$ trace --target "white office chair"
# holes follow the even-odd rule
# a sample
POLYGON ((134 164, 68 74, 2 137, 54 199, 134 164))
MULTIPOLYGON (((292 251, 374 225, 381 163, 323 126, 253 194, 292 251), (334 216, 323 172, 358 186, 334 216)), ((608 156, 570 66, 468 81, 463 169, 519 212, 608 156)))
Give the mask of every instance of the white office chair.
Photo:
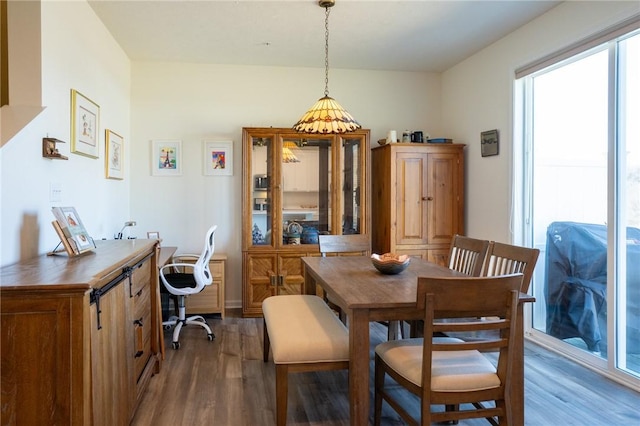
POLYGON ((173 333, 172 348, 180 349, 179 336, 181 330, 184 325, 197 325, 202 327, 206 330, 208 340, 212 341, 215 337, 203 316, 196 315, 186 318, 185 298, 189 295, 196 294, 202 291, 204 287, 212 283, 212 276, 208 265, 214 251, 214 235, 218 225, 214 225, 207 231, 204 249, 195 263, 172 263, 164 266, 160 269, 161 287, 161 292, 176 296, 178 304, 178 316, 172 316, 162 323, 166 330, 175 325, 173 333), (184 272, 175 272, 176 269, 184 272))

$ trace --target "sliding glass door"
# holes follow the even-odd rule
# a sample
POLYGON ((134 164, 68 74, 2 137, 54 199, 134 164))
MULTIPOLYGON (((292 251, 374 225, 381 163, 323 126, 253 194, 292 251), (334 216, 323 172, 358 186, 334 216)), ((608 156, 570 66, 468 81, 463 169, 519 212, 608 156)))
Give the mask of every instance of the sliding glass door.
POLYGON ((615 251, 616 255, 615 274, 624 285, 619 285, 614 295, 615 302, 616 321, 613 328, 616 335, 614 342, 617 347, 615 364, 619 368, 640 376, 640 34, 618 42, 619 87, 624 94, 618 97, 617 106, 617 116, 618 142, 616 152, 617 164, 615 180, 618 182, 616 196, 616 222, 621 225, 617 228, 615 251))
POLYGON ((640 34, 636 31, 595 46, 536 71, 518 80, 518 92, 522 99, 522 110, 516 113, 521 119, 523 154, 521 160, 527 215, 522 221, 523 233, 541 252, 532 287, 536 301, 532 314, 532 336, 613 375, 623 376, 640 387, 640 250, 640 34))

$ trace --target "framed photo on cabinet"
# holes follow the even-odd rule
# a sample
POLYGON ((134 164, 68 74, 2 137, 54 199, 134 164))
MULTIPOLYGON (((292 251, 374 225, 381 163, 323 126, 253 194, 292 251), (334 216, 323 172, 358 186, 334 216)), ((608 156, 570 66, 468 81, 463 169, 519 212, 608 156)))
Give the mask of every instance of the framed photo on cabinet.
POLYGON ((116 133, 106 128, 105 133, 105 168, 106 178, 111 179, 117 179, 122 180, 124 177, 124 160, 123 156, 124 152, 124 144, 123 137, 116 133))
POLYGON ((93 238, 89 236, 79 216, 74 207, 53 207, 52 212, 55 217, 54 228, 58 234, 65 249, 70 256, 77 255, 95 249, 95 244, 93 238))
POLYGON ((98 158, 99 154, 99 136, 98 132, 100 107, 94 102, 73 88, 71 91, 71 152, 93 158, 98 158))
POLYGON ((151 167, 151 171, 153 176, 178 176, 182 174, 182 142, 179 140, 152 140, 151 167))
POLYGON ((204 158, 203 170, 205 175, 214 176, 233 176, 233 141, 219 141, 203 140, 204 158))

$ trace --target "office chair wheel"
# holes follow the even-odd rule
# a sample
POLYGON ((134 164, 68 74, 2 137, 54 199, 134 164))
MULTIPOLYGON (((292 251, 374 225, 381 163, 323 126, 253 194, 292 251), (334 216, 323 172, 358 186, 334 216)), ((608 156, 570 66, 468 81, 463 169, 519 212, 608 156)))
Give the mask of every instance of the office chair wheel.
POLYGON ((180 347, 180 342, 172 342, 172 346, 174 350, 178 350, 180 347))
POLYGON ((165 325, 163 326, 164 330, 169 330, 173 327, 170 325, 165 325))
POLYGON ((209 341, 213 341, 215 337, 213 334, 214 333, 211 333, 207 335, 207 337, 209 341))

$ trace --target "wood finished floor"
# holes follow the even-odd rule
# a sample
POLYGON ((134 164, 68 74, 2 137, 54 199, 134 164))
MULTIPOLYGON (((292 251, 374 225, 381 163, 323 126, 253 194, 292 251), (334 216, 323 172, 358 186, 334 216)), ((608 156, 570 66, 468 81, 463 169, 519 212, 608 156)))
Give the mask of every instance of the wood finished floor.
MULTIPOLYGON (((201 328, 186 327, 181 334, 181 349, 173 350, 170 345, 171 333, 165 331, 166 355, 160 374, 153 377, 131 424, 136 426, 165 425, 274 426, 275 388, 274 364, 262 362, 262 319, 248 319, 228 316, 225 320, 212 318, 208 320, 217 338, 212 342, 207 341, 205 333, 201 328)), ((525 393, 526 403, 526 426, 564 425, 571 426, 640 425, 640 394, 620 385, 527 341, 525 349, 526 375, 525 393)), ((349 424, 348 380, 346 371, 302 373, 290 375, 288 425, 336 426, 349 424)), ((386 327, 372 322, 371 329, 372 348, 386 337, 386 327)), ((398 416, 384 404, 382 425, 404 425, 398 416)), ((459 423, 464 426, 487 425, 485 420, 470 420, 459 423)), ((417 411, 417 401, 409 401, 417 411)))

